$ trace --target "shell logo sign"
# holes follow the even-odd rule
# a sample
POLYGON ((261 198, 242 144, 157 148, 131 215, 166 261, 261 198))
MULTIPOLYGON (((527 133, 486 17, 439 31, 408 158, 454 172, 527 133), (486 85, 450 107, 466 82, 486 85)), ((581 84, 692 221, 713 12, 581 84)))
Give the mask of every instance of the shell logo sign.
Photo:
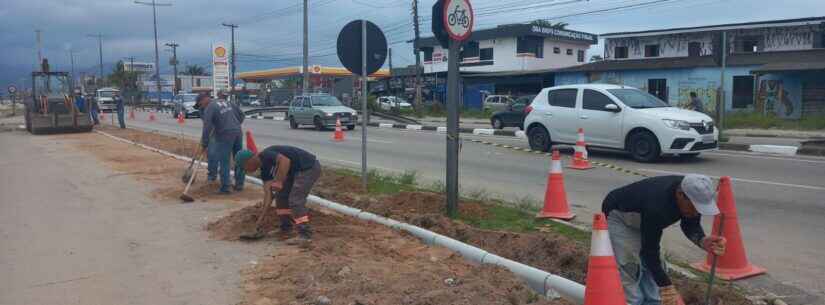
POLYGON ((311 67, 311 73, 316 74, 320 74, 322 70, 321 66, 319 65, 315 65, 311 67))
POLYGON ((226 57, 226 53, 227 53, 225 48, 221 46, 217 47, 214 50, 215 57, 220 57, 218 58, 226 57))

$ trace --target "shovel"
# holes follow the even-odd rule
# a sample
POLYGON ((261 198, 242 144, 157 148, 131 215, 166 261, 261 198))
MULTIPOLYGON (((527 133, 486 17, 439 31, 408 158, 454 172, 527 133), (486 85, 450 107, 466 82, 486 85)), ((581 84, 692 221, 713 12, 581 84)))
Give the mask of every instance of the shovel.
POLYGON ((198 152, 195 157, 191 160, 187 168, 184 172, 181 178, 181 179, 183 183, 188 183, 191 178, 193 174, 193 170, 195 162, 199 161, 201 156, 201 152, 198 152))
MULTIPOLYGON (((705 305, 711 305, 711 299, 712 287, 714 282, 716 271, 718 256, 711 251, 712 258, 711 263, 710 276, 708 282, 708 288, 705 297, 705 305)), ((723 233, 725 217, 724 214, 720 214, 719 232, 718 236, 723 236, 723 233)))
POLYGON ((197 159, 199 161, 194 161, 196 159, 193 159, 193 162, 192 173, 189 175, 189 179, 187 184, 183 192, 180 196, 179 198, 185 202, 186 203, 193 202, 194 198, 187 194, 194 180, 197 173, 197 165, 199 165, 200 156, 202 156, 202 154, 200 154, 197 159))

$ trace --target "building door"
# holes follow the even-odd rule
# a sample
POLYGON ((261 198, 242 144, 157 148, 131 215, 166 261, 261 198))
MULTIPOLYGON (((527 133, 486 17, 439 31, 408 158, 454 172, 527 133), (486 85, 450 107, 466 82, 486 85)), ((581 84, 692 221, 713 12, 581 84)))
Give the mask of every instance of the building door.
POLYGON ((818 80, 816 81, 803 82, 802 87, 802 117, 820 116, 825 115, 825 80, 818 80))
POLYGON ((754 104, 754 76, 733 76, 733 89, 732 108, 736 109, 740 109, 745 108, 754 104))
POLYGON ((653 95, 668 103, 668 99, 667 80, 665 79, 648 79, 648 92, 653 95))

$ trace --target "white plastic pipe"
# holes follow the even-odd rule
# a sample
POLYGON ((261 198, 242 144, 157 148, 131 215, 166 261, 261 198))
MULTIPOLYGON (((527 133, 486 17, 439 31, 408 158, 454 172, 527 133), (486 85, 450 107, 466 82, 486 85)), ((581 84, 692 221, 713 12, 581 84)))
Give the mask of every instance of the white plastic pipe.
MULTIPOLYGON (((467 259, 479 263, 499 265, 509 270, 527 282, 532 289, 551 299, 561 297, 581 305, 584 301, 584 293, 585 287, 581 284, 530 266, 501 257, 451 238, 435 233, 419 227, 380 216, 309 194, 308 199, 311 203, 333 210, 342 214, 382 224, 389 227, 405 231, 419 238, 427 244, 443 246, 460 254, 467 259)), ((191 161, 191 158, 186 157, 117 137, 101 131, 95 131, 101 134, 119 141, 140 146, 145 149, 163 154, 180 160, 191 161)), ((247 176, 246 180, 253 184, 262 185, 262 181, 255 177, 247 176)))

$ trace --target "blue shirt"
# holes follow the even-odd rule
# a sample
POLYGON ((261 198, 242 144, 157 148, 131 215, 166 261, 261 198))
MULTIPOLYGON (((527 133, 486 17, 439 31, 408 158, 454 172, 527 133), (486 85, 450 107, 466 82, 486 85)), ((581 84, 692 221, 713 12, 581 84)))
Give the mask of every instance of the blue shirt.
POLYGON ((75 98, 75 104, 79 111, 82 112, 86 112, 85 107, 85 100, 82 96, 78 96, 76 97, 75 98))

